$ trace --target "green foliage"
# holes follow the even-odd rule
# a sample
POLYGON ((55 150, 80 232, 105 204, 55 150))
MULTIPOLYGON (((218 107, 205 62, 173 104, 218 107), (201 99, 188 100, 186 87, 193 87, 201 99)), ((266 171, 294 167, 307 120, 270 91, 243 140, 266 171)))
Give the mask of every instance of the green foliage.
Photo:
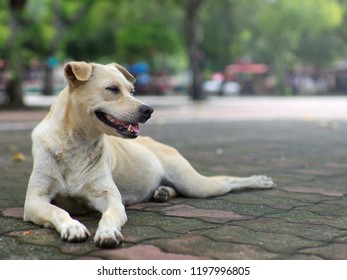
MULTIPOLYGON (((9 28, 5 25, 0 25, 0 47, 1 45, 0 49, 1 51, 1 47, 3 48, 6 41, 9 36, 10 32, 9 28)), ((0 16, 1 18, 1 14, 0 16)))
POLYGON ((338 3, 332 0, 307 0, 303 1, 293 0, 278 0, 276 1, 266 1, 262 10, 258 18, 262 33, 268 38, 277 39, 273 42, 280 46, 285 44, 293 48, 297 47, 304 34, 314 38, 323 31, 333 28, 341 24, 342 14, 342 10, 338 3))
MULTIPOLYGON (((187 67, 187 53, 185 48, 184 1, 166 0, 97 0, 27 0, 25 10, 21 18, 20 29, 16 37, 16 44, 25 60, 36 58, 44 59, 52 53, 59 56, 61 60, 68 58, 74 59, 105 62, 112 60, 122 63, 129 63, 141 60, 147 61, 155 68, 166 67, 173 64, 177 69, 187 67)), ((240 0, 204 0, 199 13, 202 41, 201 49, 205 55, 203 66, 211 71, 222 70, 228 64, 233 63, 243 56, 250 56, 254 62, 262 62, 274 65, 280 73, 298 62, 320 66, 325 66, 347 54, 347 17, 346 0, 254 0, 250 1, 240 0)), ((0 57, 4 56, 8 39, 11 35, 9 6, 8 1, 0 1, 0 57)))
MULTIPOLYGON (((184 41, 181 30, 182 18, 182 12, 173 1, 151 1, 133 0, 131 1, 122 1, 118 8, 118 14, 121 24, 116 33, 116 56, 119 61, 130 62, 134 62, 140 60, 148 61, 154 68, 160 68, 167 67, 167 61, 171 60, 170 57, 175 57, 174 61, 179 61, 182 56, 182 52, 184 41)), ((176 66, 181 63, 175 63, 176 66)))
POLYGON ((166 59, 158 59, 158 57, 169 56, 182 56, 182 41, 177 30, 177 25, 179 14, 174 8, 168 16, 166 7, 155 1, 140 1, 136 0, 128 1, 109 1, 105 0, 95 2, 85 17, 77 24, 70 27, 65 39, 65 47, 66 55, 75 59, 91 60, 104 62, 112 60, 122 63, 129 63, 144 60, 150 63, 154 66, 161 63, 165 64, 166 59))
POLYGON ((316 66, 329 66, 335 59, 342 58, 346 52, 345 41, 341 35, 341 30, 346 12, 340 0, 254 0, 250 1, 234 0, 234 4, 235 40, 232 42, 230 50, 234 56, 249 56, 253 61, 265 63, 272 65, 280 85, 284 85, 286 72, 296 64, 304 64, 316 66))
POLYGON ((125 27, 118 32, 117 43, 118 53, 121 58, 127 61, 134 61, 149 58, 157 53, 174 53, 179 42, 175 32, 162 25, 160 22, 153 21, 151 22, 147 22, 146 25, 140 25, 137 23, 133 23, 125 27))
POLYGON ((32 20, 32 21, 41 23, 46 23, 47 18, 52 18, 52 15, 50 9, 51 0, 29 0, 31 1, 27 1, 27 4, 25 8, 25 12, 26 16, 32 20))
POLYGON ((6 4, 6 1, 0 1, 0 49, 1 51, 4 46, 4 45, 10 34, 10 29, 8 25, 9 19, 9 15, 6 4))
MULTIPOLYGON (((247 23, 240 26, 240 43, 245 54, 249 55, 257 60, 265 59, 265 62, 274 63, 280 57, 287 63, 293 63, 305 58, 299 57, 303 52, 298 51, 302 45, 311 45, 324 33, 326 34, 332 31, 336 33, 337 28, 342 24, 343 16, 343 9, 339 1, 335 0, 307 0, 303 1, 295 0, 256 0, 252 1, 239 2, 238 8, 235 14, 238 22, 247 23), (245 33, 247 33, 246 40, 242 40, 245 33), (288 61, 284 60, 287 56, 288 61)), ((307 62, 315 63, 315 60, 311 61, 307 58, 307 62)), ((234 45, 233 49, 239 51, 234 45)), ((315 48, 321 48, 317 44, 315 48)))
MULTIPOLYGON (((105 57, 109 57, 114 55, 115 47, 115 35, 117 12, 114 4, 110 1, 96 1, 90 8, 84 17, 81 18, 79 22, 70 26, 64 33, 63 49, 68 57, 78 60, 94 61, 95 60, 104 60, 105 57)), ((72 6, 69 12, 76 11, 72 6)), ((65 17, 69 16, 66 12, 65 17)))
POLYGON ((203 7, 201 12, 202 34, 203 39, 202 44, 202 48, 205 54, 205 58, 204 65, 215 71, 223 70, 225 65, 233 62, 233 53, 229 51, 231 43, 235 34, 235 25, 233 15, 233 3, 229 0, 220 0, 218 1, 207 1, 203 7))

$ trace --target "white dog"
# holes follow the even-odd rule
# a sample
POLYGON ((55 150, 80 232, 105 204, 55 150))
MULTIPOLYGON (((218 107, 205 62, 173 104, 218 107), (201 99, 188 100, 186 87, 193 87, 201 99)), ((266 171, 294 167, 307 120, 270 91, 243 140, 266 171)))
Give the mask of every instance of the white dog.
POLYGON ((70 201, 76 204, 82 203, 101 212, 102 216, 94 238, 96 245, 100 247, 116 247, 122 240, 121 228, 127 220, 124 206, 152 199, 164 201, 178 194, 189 197, 203 198, 221 195, 231 191, 247 188, 270 188, 274 186, 272 179, 265 176, 254 176, 242 178, 223 176, 205 177, 196 172, 187 161, 174 149, 146 137, 137 137, 140 131, 139 124, 148 121, 154 109, 133 97, 135 79, 121 66, 115 63, 107 65, 81 62, 72 62, 65 65, 65 75, 69 84, 60 94, 46 117, 32 132, 34 164, 28 187, 25 203, 24 219, 46 227, 54 227, 60 234, 62 239, 72 242, 80 242, 86 240, 90 234, 84 225, 69 216, 67 211, 57 206, 70 201))

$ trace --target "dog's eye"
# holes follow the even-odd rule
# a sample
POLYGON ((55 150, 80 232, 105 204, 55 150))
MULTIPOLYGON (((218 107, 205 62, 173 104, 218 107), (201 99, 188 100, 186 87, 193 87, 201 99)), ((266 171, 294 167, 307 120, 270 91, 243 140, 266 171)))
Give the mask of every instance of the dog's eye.
POLYGON ((106 87, 106 89, 113 92, 114 93, 119 93, 120 91, 118 87, 116 86, 108 86, 110 87, 106 87))
POLYGON ((130 93, 130 94, 132 97, 135 93, 135 89, 133 89, 130 93))

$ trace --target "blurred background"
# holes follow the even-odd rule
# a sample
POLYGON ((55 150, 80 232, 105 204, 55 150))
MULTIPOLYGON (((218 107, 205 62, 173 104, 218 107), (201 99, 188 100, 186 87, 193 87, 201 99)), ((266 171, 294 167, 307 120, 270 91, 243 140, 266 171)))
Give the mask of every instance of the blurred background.
POLYGON ((210 96, 246 96, 343 95, 347 94, 347 0, 205 0, 53 0, 1 0, 0 5, 0 106, 12 108, 24 107, 26 96, 55 96, 65 85, 63 70, 64 63, 71 60, 81 60, 102 63, 116 62, 123 65, 137 78, 136 87, 137 94, 150 95, 185 95, 194 100, 202 100, 210 96))

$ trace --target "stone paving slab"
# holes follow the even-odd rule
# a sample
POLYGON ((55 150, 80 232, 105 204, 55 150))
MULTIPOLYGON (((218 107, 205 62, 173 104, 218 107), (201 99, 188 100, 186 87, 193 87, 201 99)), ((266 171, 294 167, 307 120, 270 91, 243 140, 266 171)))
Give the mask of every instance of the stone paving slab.
MULTIPOLYGON (((339 128, 322 128, 312 121, 230 121, 218 122, 205 120, 201 122, 164 123, 156 122, 143 126, 143 133, 178 148, 199 171, 207 175, 227 174, 241 176, 264 173, 273 177, 278 186, 274 190, 237 192, 214 198, 204 199, 175 198, 166 203, 147 202, 127 207, 128 222, 122 230, 126 240, 120 248, 106 250, 96 249, 90 237, 85 243, 65 243, 54 230, 42 228, 22 220, 25 192, 32 166, 30 129, 4 129, 0 131, 0 259, 347 259, 347 122, 339 121, 339 128), (19 162, 13 161, 13 155, 17 152, 23 153, 25 160, 19 162)), ((94 235, 100 216, 97 212, 76 216, 94 235)), ((33 123, 41 112, 27 112, 28 120, 32 117, 33 123)), ((0 119, 11 121, 11 117, 0 112, 0 119)))

